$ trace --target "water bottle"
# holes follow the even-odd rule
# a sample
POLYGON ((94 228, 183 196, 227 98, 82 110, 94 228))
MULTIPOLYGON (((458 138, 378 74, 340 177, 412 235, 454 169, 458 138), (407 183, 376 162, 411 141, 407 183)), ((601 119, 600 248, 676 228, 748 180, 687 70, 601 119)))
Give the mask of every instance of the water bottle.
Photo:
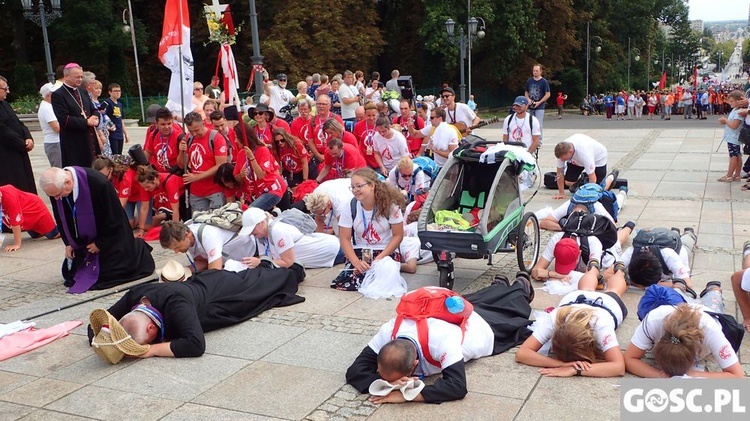
POLYGON ((465 308, 464 299, 458 296, 453 296, 445 299, 445 304, 449 312, 453 314, 457 314, 462 312, 465 308))

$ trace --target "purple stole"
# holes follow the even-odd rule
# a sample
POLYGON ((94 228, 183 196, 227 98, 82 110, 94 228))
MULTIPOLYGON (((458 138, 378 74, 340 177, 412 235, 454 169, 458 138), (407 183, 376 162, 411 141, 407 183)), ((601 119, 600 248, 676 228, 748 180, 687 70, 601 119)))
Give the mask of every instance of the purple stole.
POLYGON ((55 201, 55 205, 63 223, 61 230, 68 243, 77 253, 84 252, 85 256, 81 265, 76 267, 74 278, 75 284, 66 292, 75 294, 85 292, 98 281, 100 269, 98 253, 89 253, 86 246, 95 240, 97 236, 96 223, 89 184, 85 170, 80 167, 72 167, 77 178, 79 194, 78 199, 71 210, 71 214, 78 237, 77 243, 71 234, 71 228, 67 224, 67 220, 63 203, 64 198, 55 201))

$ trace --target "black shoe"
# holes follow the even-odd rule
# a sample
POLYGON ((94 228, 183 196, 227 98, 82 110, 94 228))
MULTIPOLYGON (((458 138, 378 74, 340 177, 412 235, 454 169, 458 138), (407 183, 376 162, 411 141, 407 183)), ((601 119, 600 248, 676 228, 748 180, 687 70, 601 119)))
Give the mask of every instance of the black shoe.
POLYGON ((671 227, 671 230, 677 232, 678 235, 681 235, 681 232, 679 228, 675 227, 671 227))
POLYGON ((721 282, 719 281, 709 281, 703 291, 699 294, 700 299, 701 298, 708 292, 710 288, 714 286, 718 288, 720 291, 721 287, 721 282))
POLYGON ((611 189, 615 186, 619 176, 619 170, 617 169, 613 169, 610 174, 606 177, 605 178, 605 187, 606 185, 606 179, 610 176, 612 176, 612 181, 610 184, 609 190, 610 189, 611 189))
POLYGON ((632 232, 633 230, 634 232, 635 225, 636 225, 634 221, 629 221, 625 223, 622 228, 630 228, 632 232))
POLYGON ((75 284, 75 280, 71 279, 69 280, 65 280, 63 283, 64 287, 70 288, 71 287, 75 284))
POLYGON ((499 285, 502 286, 509 287, 511 283, 510 283, 509 279, 505 276, 500 274, 496 275, 493 280, 492 280, 490 284, 491 286, 495 286, 499 285))
POLYGON ((692 233, 695 237, 695 233, 693 228, 691 227, 685 227, 683 230, 684 233, 692 233))
POLYGON ((679 288, 688 295, 692 298, 695 299, 697 298, 697 295, 695 291, 687 285, 685 281, 681 279, 673 279, 672 282, 673 287, 677 287, 679 288))
POLYGON ((588 178, 580 177, 575 183, 570 186, 569 185, 569 190, 573 195, 577 190, 579 188, 588 182, 588 178))
POLYGON ((513 284, 520 283, 524 291, 527 298, 528 303, 533 302, 535 295, 535 291, 533 287, 531 282, 529 273, 525 271, 520 271, 516 273, 516 277, 513 282, 513 284))

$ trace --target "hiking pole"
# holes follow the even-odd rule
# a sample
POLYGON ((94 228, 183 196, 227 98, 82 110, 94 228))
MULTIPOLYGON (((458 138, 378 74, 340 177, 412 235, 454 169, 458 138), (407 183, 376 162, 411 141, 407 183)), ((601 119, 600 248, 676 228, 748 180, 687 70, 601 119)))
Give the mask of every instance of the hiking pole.
POLYGON ((18 321, 28 321, 60 311, 75 307, 86 303, 94 301, 101 298, 116 294, 117 293, 126 291, 134 287, 154 282, 158 280, 158 278, 154 278, 149 280, 133 285, 96 296, 76 303, 67 305, 60 307, 32 316, 20 319, 18 321))

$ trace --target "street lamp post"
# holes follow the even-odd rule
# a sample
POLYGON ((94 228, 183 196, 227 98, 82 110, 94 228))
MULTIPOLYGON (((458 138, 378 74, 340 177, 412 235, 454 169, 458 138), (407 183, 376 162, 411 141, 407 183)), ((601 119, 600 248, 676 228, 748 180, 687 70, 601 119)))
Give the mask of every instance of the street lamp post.
POLYGON ((631 59, 632 53, 635 53, 635 56, 633 58, 636 62, 640 60, 640 50, 635 47, 631 48, 630 36, 628 39, 628 59, 627 82, 627 89, 630 90, 631 88, 630 81, 630 77, 631 59))
POLYGON ((458 46, 460 51, 460 94, 461 102, 466 102, 466 89, 464 69, 464 62, 467 56, 467 48, 468 50, 469 94, 471 96, 471 51, 472 41, 477 38, 483 38, 485 35, 485 21, 481 18, 471 17, 467 23, 468 34, 465 33, 463 27, 459 26, 457 35, 455 29, 456 25, 454 20, 450 18, 445 22, 446 31, 448 35, 448 40, 454 45, 458 46), (482 26, 477 30, 479 20, 482 20, 482 26))
POLYGON ((262 66, 264 57, 261 55, 260 50, 257 15, 255 0, 249 0, 250 17, 250 21, 252 37, 253 56, 250 57, 254 68, 251 71, 255 72, 254 78, 256 89, 256 97, 254 102, 258 102, 264 91, 263 83, 262 66))
POLYGON ((482 17, 470 17, 468 21, 468 88, 469 98, 472 94, 472 50, 473 40, 477 38, 482 39, 485 35, 485 29, 486 25, 482 17), (478 23, 481 19, 482 26, 478 28, 478 23))
MULTIPOLYGON (((591 43, 592 39, 590 36, 590 22, 587 22, 587 39, 586 62, 586 90, 585 94, 587 98, 590 93, 589 88, 589 65, 591 56, 590 52, 591 48, 591 43)), ((594 36, 593 39, 594 42, 600 44, 595 46, 595 51, 600 53, 602 40, 599 36, 594 36)))
POLYGON ((54 83, 54 72, 52 67, 52 63, 47 28, 53 21, 62 16, 62 12, 60 6, 60 0, 50 0, 51 6, 51 10, 47 10, 43 0, 38 0, 37 7, 37 12, 33 11, 33 0, 21 0, 22 6, 24 11, 23 14, 26 19, 33 22, 42 28, 47 69, 47 78, 50 83, 54 83))
POLYGON ((122 15, 123 21, 123 32, 128 33, 130 31, 134 55, 138 89, 140 106, 142 119, 144 123, 146 122, 143 98, 138 56, 134 23, 132 13, 131 0, 128 0, 128 5, 129 9, 124 10, 122 15), (127 19, 125 18, 127 13, 127 19))

